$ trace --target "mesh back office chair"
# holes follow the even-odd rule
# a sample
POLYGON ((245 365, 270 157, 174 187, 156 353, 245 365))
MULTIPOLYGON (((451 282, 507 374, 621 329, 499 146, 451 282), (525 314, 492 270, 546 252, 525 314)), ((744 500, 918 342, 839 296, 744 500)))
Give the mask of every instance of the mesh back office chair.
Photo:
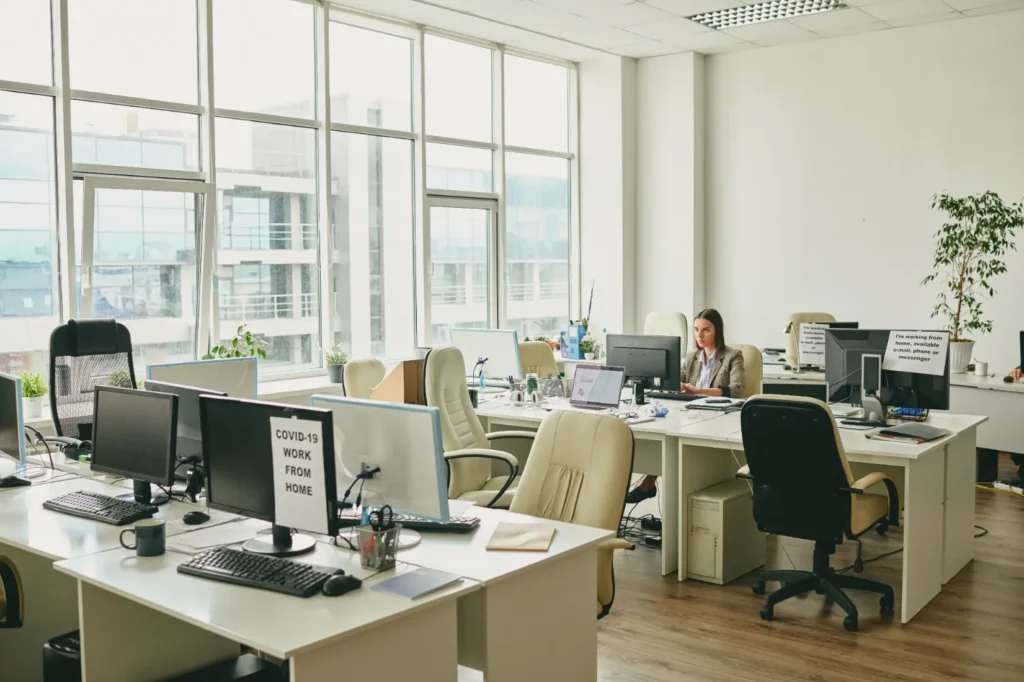
POLYGON ((748 464, 736 474, 753 482, 753 515, 760 531, 814 541, 813 571, 781 570, 762 572, 753 587, 755 594, 763 594, 768 581, 782 582, 782 588, 768 595, 761 611, 761 618, 771 621, 775 604, 812 590, 835 600, 847 614, 843 624, 847 630, 857 630, 859 613, 842 588, 870 591, 881 594, 882 613, 893 613, 894 595, 891 587, 882 583, 853 576, 837 574, 829 565, 829 558, 845 535, 854 540, 874 527, 881 534, 899 523, 899 503, 895 482, 885 474, 873 473, 858 480, 853 478, 834 418, 825 403, 811 398, 761 395, 747 401, 741 412, 742 437, 748 464), (887 495, 868 494, 864 490, 879 483, 885 483, 887 495))
POLYGON ((137 388, 132 355, 131 335, 126 327, 112 319, 90 319, 77 321, 73 320, 54 329, 50 341, 50 398, 53 424, 58 438, 53 440, 65 446, 79 447, 82 441, 92 441, 94 390, 96 386, 116 386, 126 388, 137 388))
POLYGON ((23 590, 20 576, 13 562, 8 557, 0 556, 0 629, 18 628, 22 626, 24 616, 23 595, 23 590))

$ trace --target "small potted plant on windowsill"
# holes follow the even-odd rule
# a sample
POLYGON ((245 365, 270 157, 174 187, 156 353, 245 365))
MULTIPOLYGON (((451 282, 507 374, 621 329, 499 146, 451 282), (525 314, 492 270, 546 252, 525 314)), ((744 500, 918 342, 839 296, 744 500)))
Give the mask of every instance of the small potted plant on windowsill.
POLYGON ((989 278, 1005 273, 1007 269, 1002 257, 1010 250, 1017 250, 1013 241, 1015 231, 1024 225, 1024 203, 1006 204, 996 193, 990 192, 960 198, 944 194, 934 196, 932 207, 948 214, 949 221, 943 224, 935 236, 936 245, 933 257, 934 272, 925 278, 922 285, 941 278, 947 290, 940 292, 931 316, 944 318, 950 334, 950 373, 964 373, 973 354, 974 340, 964 336, 973 332, 992 332, 993 322, 983 317, 981 302, 996 295, 989 278))
POLYGON ((340 347, 334 346, 323 350, 323 354, 327 368, 329 379, 331 383, 340 384, 343 382, 343 376, 344 366, 347 361, 347 355, 340 347))
POLYGON ((591 337, 587 336, 579 341, 580 351, 583 353, 586 360, 594 360, 596 353, 596 341, 591 337))
POLYGON ((209 352, 203 356, 203 360, 250 357, 257 357, 261 359, 266 359, 268 342, 249 331, 246 325, 240 325, 236 331, 236 335, 230 342, 210 348, 209 352))
POLYGON ((47 386, 41 374, 35 373, 22 372, 20 376, 22 384, 22 393, 23 399, 24 418, 30 420, 41 418, 44 402, 43 398, 47 395, 47 386))

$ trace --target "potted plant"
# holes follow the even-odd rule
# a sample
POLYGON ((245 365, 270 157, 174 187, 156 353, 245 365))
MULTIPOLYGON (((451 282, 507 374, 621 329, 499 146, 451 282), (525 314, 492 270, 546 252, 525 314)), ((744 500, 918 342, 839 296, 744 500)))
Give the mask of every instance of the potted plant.
POLYGON ((1013 241, 1016 230, 1024 225, 1024 203, 1006 204, 995 192, 989 192, 963 197, 954 197, 944 193, 934 197, 932 208, 945 212, 949 218, 935 235, 936 246, 933 256, 934 272, 925 278, 922 285, 941 278, 946 288, 941 292, 930 317, 943 317, 950 334, 950 372, 964 374, 973 354, 974 340, 967 335, 973 332, 992 332, 993 322, 983 317, 982 300, 996 295, 990 279, 1005 272, 1007 268, 1002 258, 1009 250, 1017 250, 1013 241))
POLYGON ((22 390, 24 413, 25 418, 30 420, 42 418, 43 397, 47 395, 47 386, 41 374, 35 373, 22 372, 20 376, 22 384, 22 390))
POLYGON ((123 370, 112 373, 108 378, 107 385, 114 387, 126 388, 133 389, 131 378, 128 372, 123 370))
POLYGON ((583 353, 586 360, 592 360, 595 358, 596 350, 596 341, 591 337, 587 336, 579 341, 580 351, 583 353))
POLYGON ((347 354, 337 345, 327 349, 323 349, 323 354, 327 367, 328 375, 331 383, 339 384, 343 382, 343 372, 344 366, 347 361, 347 354))
POLYGON ((268 343, 264 340, 254 335, 248 330, 246 325, 240 325, 236 331, 236 336, 228 343, 212 347, 208 353, 203 356, 202 360, 230 358, 255 357, 266 360, 267 354, 266 348, 268 343))

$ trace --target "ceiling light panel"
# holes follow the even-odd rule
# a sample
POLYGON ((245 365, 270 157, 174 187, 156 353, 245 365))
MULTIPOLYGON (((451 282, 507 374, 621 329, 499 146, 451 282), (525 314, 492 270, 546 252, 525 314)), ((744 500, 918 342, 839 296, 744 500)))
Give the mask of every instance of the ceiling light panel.
POLYGON ((771 21, 815 14, 847 8, 841 0, 769 0, 764 2, 708 12, 687 17, 690 21, 715 29, 725 29, 771 21))

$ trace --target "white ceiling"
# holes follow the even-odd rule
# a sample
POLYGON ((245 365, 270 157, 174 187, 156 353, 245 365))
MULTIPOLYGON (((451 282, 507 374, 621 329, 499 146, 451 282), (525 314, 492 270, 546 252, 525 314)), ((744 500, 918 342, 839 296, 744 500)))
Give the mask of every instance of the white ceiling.
POLYGON ((778 20, 717 32, 683 18, 698 13, 750 4, 741 0, 333 0, 337 4, 571 60, 581 60, 604 52, 638 58, 692 51, 709 54, 811 40, 1024 9, 1024 0, 844 0, 850 8, 786 20, 778 20))

